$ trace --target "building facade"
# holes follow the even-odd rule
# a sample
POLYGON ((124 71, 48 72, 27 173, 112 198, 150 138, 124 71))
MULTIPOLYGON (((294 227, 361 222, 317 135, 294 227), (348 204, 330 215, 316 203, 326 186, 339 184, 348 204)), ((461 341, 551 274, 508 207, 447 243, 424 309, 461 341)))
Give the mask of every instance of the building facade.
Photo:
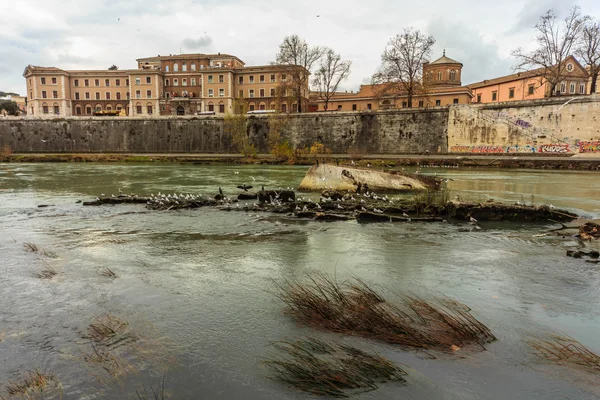
MULTIPOLYGON (((235 56, 224 54, 209 55, 203 54, 180 54, 137 59, 138 68, 126 70, 64 70, 54 67, 27 66, 23 75, 26 80, 29 101, 27 112, 34 116, 74 116, 111 115, 146 116, 155 115, 195 115, 202 113, 226 114, 232 112, 235 98, 246 101, 248 110, 277 110, 283 112, 293 112, 298 109, 297 100, 288 95, 287 88, 299 86, 292 83, 289 68, 299 69, 301 74, 310 74, 301 67, 265 66, 245 66, 244 62, 235 56)), ((308 78, 305 85, 299 85, 302 98, 308 100, 308 78)))
POLYGON ((479 82, 467 85, 471 90, 473 94, 473 102, 478 103, 491 103, 540 99, 552 96, 563 96, 584 95, 589 92, 590 81, 589 73, 572 55, 565 60, 565 77, 558 85, 552 94, 551 84, 544 78, 544 68, 535 69, 479 82))
MULTIPOLYGON (((423 82, 419 83, 412 101, 413 108, 443 107, 455 104, 467 104, 471 102, 472 94, 469 88, 461 85, 462 72, 463 64, 446 56, 444 51, 443 56, 430 63, 423 63, 423 82)), ((372 84, 370 85, 361 85, 360 90, 356 92, 337 92, 332 96, 327 105, 327 111, 354 111, 408 108, 408 97, 394 84, 372 84)), ((312 111, 326 111, 325 101, 321 97, 318 92, 311 92, 312 111)))

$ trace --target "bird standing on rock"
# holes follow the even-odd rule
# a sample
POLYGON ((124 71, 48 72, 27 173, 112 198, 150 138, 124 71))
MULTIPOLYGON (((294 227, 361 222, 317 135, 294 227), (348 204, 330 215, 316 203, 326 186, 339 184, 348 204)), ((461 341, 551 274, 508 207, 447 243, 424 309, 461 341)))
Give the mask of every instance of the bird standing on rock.
POLYGON ((219 193, 222 197, 223 196, 223 192, 221 187, 219 187, 218 191, 219 189, 219 193))

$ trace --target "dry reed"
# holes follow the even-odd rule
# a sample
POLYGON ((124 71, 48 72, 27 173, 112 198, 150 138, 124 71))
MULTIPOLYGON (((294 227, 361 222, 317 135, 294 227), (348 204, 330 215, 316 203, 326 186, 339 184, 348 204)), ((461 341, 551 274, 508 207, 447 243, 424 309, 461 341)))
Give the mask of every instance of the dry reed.
POLYGON ((593 372, 600 373, 600 355, 595 353, 573 338, 568 336, 563 337, 559 336, 553 336, 551 340, 535 339, 527 342, 536 352, 540 356, 550 361, 565 365, 580 367, 593 372))
POLYGON ((39 272, 33 274, 33 276, 38 278, 41 279, 51 279, 59 273, 55 270, 55 269, 48 265, 46 265, 46 267, 39 272))
POLYGON ((100 274, 103 276, 110 278, 117 278, 117 276, 110 268, 106 267, 105 267, 100 270, 100 274))
POLYGON ((164 400, 169 398, 165 392, 165 378, 164 374, 159 385, 150 387, 150 391, 143 385, 141 391, 136 390, 136 398, 139 400, 164 400))
POLYGON ((293 342, 283 341, 272 343, 275 349, 284 355, 274 355, 264 363, 274 372, 271 378, 312 394, 339 397, 346 397, 350 394, 357 392, 371 391, 377 389, 377 384, 392 381, 404 384, 406 372, 391 361, 377 354, 370 354, 352 346, 329 343, 311 337, 293 342))
POLYGON ((471 315, 467 306, 445 298, 428 301, 412 295, 400 295, 399 305, 389 303, 386 299, 359 279, 338 283, 335 279, 323 274, 309 274, 307 282, 285 280, 284 284, 276 284, 278 297, 287 304, 289 313, 301 322, 339 333, 362 336, 412 348, 422 349, 455 350, 471 344, 479 345, 483 350, 485 344, 493 342, 497 339, 486 326, 471 315))
POLYGON ((63 389, 61 384, 57 377, 51 374, 44 374, 37 370, 33 371, 28 371, 24 377, 17 382, 10 381, 6 386, 6 391, 9 397, 17 397, 25 399, 33 399, 39 396, 40 397, 45 399, 56 398, 62 398, 62 393, 63 389))
POLYGON ((50 258, 57 258, 57 256, 55 252, 43 249, 33 242, 25 242, 24 245, 25 250, 34 253, 50 258))

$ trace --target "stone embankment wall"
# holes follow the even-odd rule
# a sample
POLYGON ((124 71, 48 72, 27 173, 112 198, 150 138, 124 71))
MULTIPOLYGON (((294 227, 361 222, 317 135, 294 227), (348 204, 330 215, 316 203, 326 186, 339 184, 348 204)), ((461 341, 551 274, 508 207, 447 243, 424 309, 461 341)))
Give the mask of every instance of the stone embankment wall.
MULTIPOLYGON (((237 153, 230 134, 224 130, 224 118, 211 117, 171 117, 141 118, 114 117, 43 119, 0 119, 0 147, 8 146, 15 152, 29 152, 52 153, 59 152, 164 153, 237 153)), ((447 133, 448 109, 352 113, 313 113, 280 117, 286 120, 282 133, 297 148, 309 146, 318 141, 324 144, 335 153, 374 154, 393 154, 425 152, 442 153, 447 151, 447 133)), ((247 132, 251 142, 255 143, 260 154, 268 152, 267 137, 269 130, 269 116, 249 116, 247 126, 247 132)))
POLYGON ((600 153, 600 95, 582 97, 540 100, 473 106, 455 106, 450 109, 448 132, 448 140, 449 152, 456 153, 586 153, 600 153))
MULTIPOLYGON (((310 113, 298 115, 280 116, 285 123, 280 132, 297 148, 308 147, 319 141, 336 153, 353 154, 476 153, 554 153, 600 153, 600 95, 573 98, 549 99, 488 105, 461 105, 425 110, 403 110, 368 112, 352 112, 310 113)), ((0 148, 7 146, 15 152, 59 153, 63 152, 78 153, 100 152, 111 153, 237 153, 230 134, 225 129, 224 118, 210 116, 206 117, 165 117, 145 118, 111 117, 52 119, 0 119, 0 148)), ((268 153, 267 139, 271 116, 248 116, 247 134, 260 153, 268 153)))

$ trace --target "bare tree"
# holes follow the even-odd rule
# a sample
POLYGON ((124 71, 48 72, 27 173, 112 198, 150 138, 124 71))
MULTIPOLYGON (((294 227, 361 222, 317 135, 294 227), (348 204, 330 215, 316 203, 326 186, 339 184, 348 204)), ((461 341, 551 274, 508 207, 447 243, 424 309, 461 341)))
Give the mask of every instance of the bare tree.
POLYGON ((579 47, 576 53, 579 59, 583 61, 590 68, 591 82, 590 95, 596 92, 597 79, 600 72, 600 22, 596 20, 597 21, 589 21, 582 30, 579 47))
POLYGON ((308 89, 309 75, 314 63, 320 59, 324 50, 320 47, 311 47, 302 39, 297 34, 285 37, 279 48, 279 52, 276 56, 275 64, 283 66, 283 70, 290 76, 292 80, 291 84, 293 88, 294 96, 297 100, 298 108, 298 112, 302 112, 303 100, 303 95, 309 95, 304 91, 308 89))
POLYGON ((404 29, 403 33, 397 35, 389 40, 388 44, 381 57, 381 65, 378 71, 373 76, 373 83, 378 84, 383 84, 382 88, 387 92, 406 94, 408 107, 412 107, 413 98, 421 85, 422 77, 423 63, 428 60, 435 42, 434 36, 428 36, 413 28, 409 27, 404 29))
POLYGON ((553 10, 549 10, 540 19, 535 28, 537 32, 536 40, 538 48, 528 52, 520 48, 513 51, 511 55, 519 60, 515 70, 542 69, 541 78, 546 80, 550 85, 550 95, 554 93, 557 86, 564 78, 567 71, 564 61, 571 55, 574 50, 587 18, 581 16, 580 7, 574 6, 562 23, 557 18, 553 10))
POLYGON ((347 79, 350 73, 351 61, 342 61, 341 56, 337 54, 331 49, 325 49, 325 50, 318 69, 313 80, 313 84, 316 88, 319 98, 325 102, 325 110, 327 110, 329 101, 333 97, 341 82, 347 79))
POLYGON ((118 66, 117 66, 113 64, 113 65, 108 68, 108 70, 117 70, 119 69, 118 66))

